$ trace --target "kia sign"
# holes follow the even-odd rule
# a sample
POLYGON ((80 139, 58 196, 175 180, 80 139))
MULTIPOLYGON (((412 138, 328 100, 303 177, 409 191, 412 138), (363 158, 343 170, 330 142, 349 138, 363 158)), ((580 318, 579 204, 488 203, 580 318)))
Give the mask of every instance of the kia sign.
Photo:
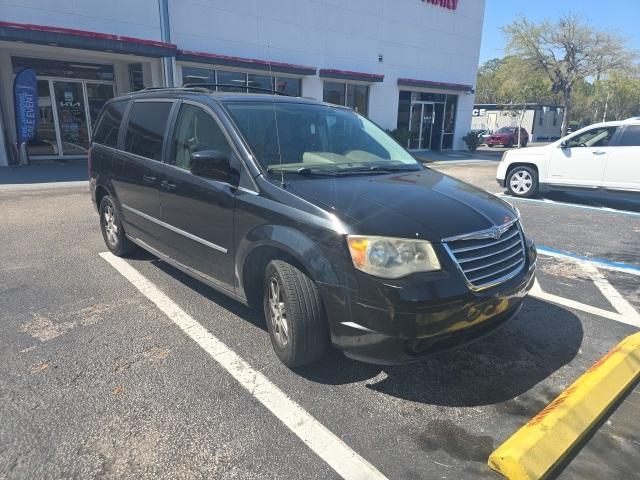
POLYGON ((451 10, 457 10, 459 0, 422 0, 423 3, 436 5, 451 10))
POLYGON ((38 117, 38 102, 36 72, 34 69, 24 69, 17 74, 14 83, 14 97, 16 117, 17 137, 17 141, 19 145, 25 143, 34 138, 36 130, 38 117))

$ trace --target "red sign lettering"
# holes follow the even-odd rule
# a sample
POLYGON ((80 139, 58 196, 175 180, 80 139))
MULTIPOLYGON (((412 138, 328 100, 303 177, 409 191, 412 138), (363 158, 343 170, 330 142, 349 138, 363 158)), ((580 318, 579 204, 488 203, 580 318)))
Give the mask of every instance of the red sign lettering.
POLYGON ((435 5, 452 10, 457 10, 459 0, 422 0, 423 3, 426 3, 435 5))

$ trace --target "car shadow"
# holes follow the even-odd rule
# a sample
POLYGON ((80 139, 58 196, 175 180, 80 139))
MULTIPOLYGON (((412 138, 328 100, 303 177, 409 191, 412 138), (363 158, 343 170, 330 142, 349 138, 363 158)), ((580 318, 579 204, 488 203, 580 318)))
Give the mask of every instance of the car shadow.
POLYGON ((147 252, 140 251, 131 256, 132 259, 147 261, 160 270, 181 283, 198 294, 204 297, 237 316, 257 327, 267 332, 267 326, 261 311, 246 306, 230 297, 203 283, 193 278, 147 252))
MULTIPOLYGON (((376 392, 411 401, 433 405, 467 407, 501 403, 523 394, 568 363, 575 357, 582 344, 583 334, 582 324, 575 314, 559 306, 529 297, 518 315, 498 331, 471 345, 429 357, 419 363, 397 366, 384 366, 369 364, 348 359, 338 349, 330 348, 322 359, 314 364, 295 369, 295 373, 313 382, 330 385, 339 385, 367 381, 366 387, 376 392)), ((135 261, 147 261, 195 292, 266 332, 267 326, 261 311, 247 307, 151 255, 140 250, 130 257, 135 261)))
POLYGON ((472 345, 430 357, 419 363, 401 366, 375 366, 352 361, 333 351, 322 362, 295 370, 302 376, 312 381, 325 384, 343 384, 381 377, 377 382, 367 384, 367 388, 384 394, 403 399, 432 405, 466 407, 494 404, 504 402, 526 392, 572 360, 576 355, 582 343, 583 333, 581 322, 573 313, 558 306, 532 298, 528 298, 520 314, 502 329, 472 345))
POLYGON ((640 213, 640 195, 629 195, 625 197, 619 196, 608 196, 604 194, 594 194, 575 192, 546 192, 543 197, 560 203, 567 203, 602 208, 608 208, 618 210, 640 213))

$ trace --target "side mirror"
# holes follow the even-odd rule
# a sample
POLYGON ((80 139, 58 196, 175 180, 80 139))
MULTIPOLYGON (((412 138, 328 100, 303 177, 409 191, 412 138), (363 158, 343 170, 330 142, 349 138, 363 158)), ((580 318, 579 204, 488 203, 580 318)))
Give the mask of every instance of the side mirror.
POLYGON ((229 158, 218 150, 202 150, 191 155, 190 171, 194 175, 219 181, 226 182, 231 182, 234 177, 229 158))
POLYGON ((565 140, 561 142, 560 147, 564 149, 564 148, 568 148, 568 142, 565 140))

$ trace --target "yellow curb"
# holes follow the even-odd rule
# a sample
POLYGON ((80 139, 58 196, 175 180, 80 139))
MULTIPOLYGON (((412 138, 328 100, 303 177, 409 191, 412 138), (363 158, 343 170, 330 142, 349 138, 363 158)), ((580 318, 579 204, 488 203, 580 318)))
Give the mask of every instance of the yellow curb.
POLYGON ((568 388, 499 447, 490 455, 488 463, 491 468, 511 480, 529 480, 545 478, 551 471, 605 414, 611 405, 636 381, 640 378, 640 332, 624 339, 590 368, 568 388))

